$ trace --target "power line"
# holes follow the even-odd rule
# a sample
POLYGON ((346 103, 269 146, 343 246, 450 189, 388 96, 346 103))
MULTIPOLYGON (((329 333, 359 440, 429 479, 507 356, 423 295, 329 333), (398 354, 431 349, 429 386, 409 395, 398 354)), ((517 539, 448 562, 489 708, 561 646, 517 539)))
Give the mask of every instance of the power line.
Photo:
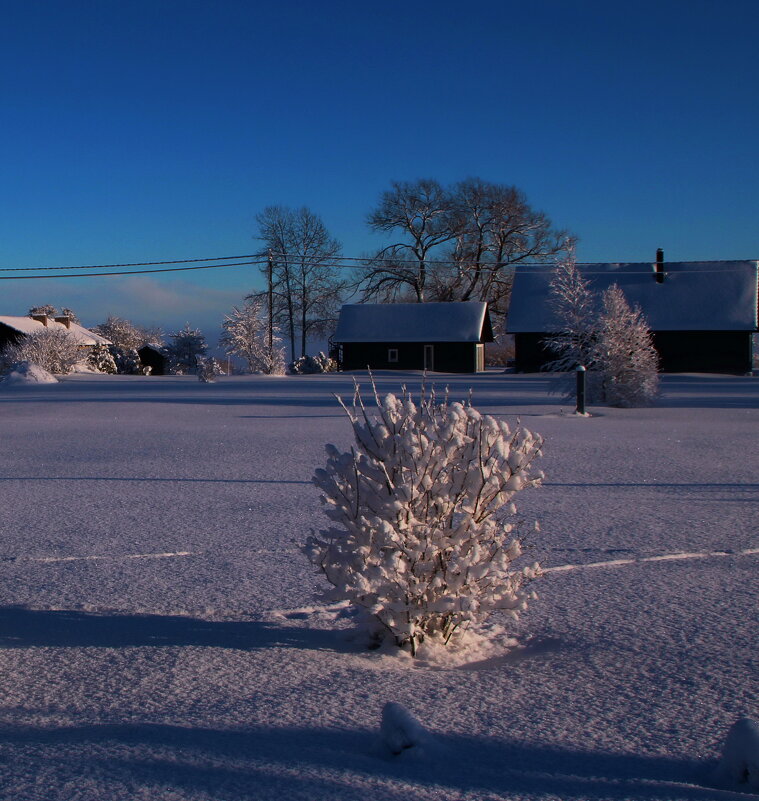
POLYGON ((118 271, 112 272, 90 273, 77 273, 49 275, 0 276, 0 280, 48 280, 62 278, 87 278, 105 276, 138 275, 171 272, 216 269, 228 267, 248 266, 266 263, 261 261, 250 261, 231 264, 222 264, 204 265, 189 267, 162 268, 150 270, 118 271))
POLYGON ((35 267, 11 268, 0 268, 0 272, 25 272, 59 270, 79 270, 102 269, 112 269, 128 267, 165 265, 170 264, 185 264, 218 261, 232 261, 240 259, 255 259, 260 254, 243 254, 245 255, 220 257, 186 259, 176 260, 144 262, 140 263, 106 264, 82 266, 35 267))
MULTIPOLYGON (((354 269, 371 266, 371 264, 386 264, 401 267, 418 267, 421 261, 414 259, 396 259, 361 257, 330 257, 330 261, 321 261, 317 258, 309 259, 297 254, 272 253, 272 256, 288 260, 296 267, 298 262, 318 266, 354 269), (340 262, 359 262, 345 264, 340 262)), ((575 266, 581 269, 584 274, 623 275, 643 274, 642 270, 592 270, 603 264, 632 264, 649 265, 654 269, 656 262, 575 262, 575 266)), ((554 270, 557 262, 530 262, 516 261, 514 262, 480 262, 479 266, 485 270, 496 267, 500 269, 523 267, 536 270, 545 269, 554 270)), ((449 260, 426 260, 422 262, 427 266, 441 265, 468 268, 475 266, 476 262, 449 260)), ((680 261, 675 263, 685 265, 710 263, 730 265, 739 264, 756 260, 752 259, 736 260, 680 261)), ((713 273, 736 272, 736 270, 718 269, 716 270, 702 270, 694 271, 700 273, 713 273)), ((667 262, 664 262, 664 270, 667 271, 667 262)))

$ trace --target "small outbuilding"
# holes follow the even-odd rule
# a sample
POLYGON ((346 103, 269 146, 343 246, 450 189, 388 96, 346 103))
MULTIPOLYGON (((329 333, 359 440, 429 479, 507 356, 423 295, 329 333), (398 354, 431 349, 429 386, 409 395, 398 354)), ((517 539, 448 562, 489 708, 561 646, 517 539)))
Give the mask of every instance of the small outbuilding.
POLYGON ((157 376, 163 375, 167 373, 167 368, 168 360, 165 349, 161 346, 156 344, 145 344, 137 350, 137 352, 143 365, 150 368, 150 375, 157 376))
MULTIPOLYGON (((588 281, 592 290, 600 294, 615 282, 622 289, 629 304, 640 306, 647 320, 663 372, 709 372, 743 374, 752 370, 752 336, 757 330, 758 292, 758 263, 754 261, 680 262, 666 263, 662 260, 652 263, 585 264, 579 267, 581 273, 588 281)), ((517 371, 530 372, 539 370, 555 357, 545 346, 545 338, 561 329, 549 305, 549 285, 554 273, 550 268, 519 266, 516 270, 506 329, 515 339, 515 367, 517 371)))
POLYGON ((440 372, 472 373, 484 370, 484 343, 493 341, 493 331, 486 302, 451 302, 445 303, 349 304, 342 307, 336 332, 332 339, 337 346, 339 367, 344 370, 369 369, 425 370, 440 372))

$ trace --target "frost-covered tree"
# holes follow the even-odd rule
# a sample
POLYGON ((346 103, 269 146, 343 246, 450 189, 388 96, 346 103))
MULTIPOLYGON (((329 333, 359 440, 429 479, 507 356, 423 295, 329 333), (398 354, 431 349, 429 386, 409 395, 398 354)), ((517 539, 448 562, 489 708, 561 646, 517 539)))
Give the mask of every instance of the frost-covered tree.
POLYGON ((309 537, 304 550, 313 564, 317 565, 333 588, 327 595, 331 600, 345 600, 366 612, 377 633, 389 634, 397 645, 415 654, 425 638, 446 645, 460 628, 479 627, 495 609, 516 617, 524 609, 531 594, 524 585, 539 574, 538 565, 515 570, 513 563, 523 552, 512 498, 519 490, 539 484, 543 474, 533 471, 533 461, 540 453, 543 439, 518 425, 513 431, 505 422, 481 414, 469 404, 441 402, 423 388, 418 406, 405 390, 400 398, 390 394, 381 400, 375 390, 376 416, 369 416, 357 388, 352 407, 344 406, 352 425, 356 444, 346 453, 328 444, 326 469, 317 469, 313 481, 321 491, 331 527, 309 537))
POLYGON ((93 369, 99 372, 113 374, 117 373, 117 366, 115 360, 107 345, 98 345, 90 349, 87 360, 88 365, 93 369))
POLYGON ((544 369, 559 373, 558 390, 567 397, 573 397, 575 390, 574 370, 579 364, 586 367, 588 400, 618 406, 637 406, 649 404, 658 393, 658 359, 646 321, 639 307, 631 309, 620 287, 615 283, 603 293, 600 304, 589 283, 579 272, 572 253, 569 258, 557 263, 550 285, 549 303, 559 324, 559 330, 544 340, 546 345, 558 358, 546 364, 544 369))
POLYGON ((116 316, 109 316, 106 321, 93 327, 94 332, 107 339, 117 348, 125 350, 136 349, 142 346, 145 342, 144 334, 142 330, 130 321, 116 316))
POLYGON ((180 374, 196 372, 198 357, 204 357, 208 348, 204 335, 199 329, 192 329, 187 322, 182 329, 170 335, 171 342, 166 348, 170 361, 172 372, 180 374))
POLYGON ((267 374, 283 374, 285 370, 284 352, 281 346, 281 338, 272 331, 272 347, 269 351, 269 337, 268 316, 261 296, 247 296, 242 307, 234 307, 222 324, 224 331, 220 339, 220 343, 228 354, 241 357, 246 361, 249 372, 259 372, 267 374))
POLYGON ((42 315, 46 315, 50 317, 60 316, 67 317, 74 323, 80 323, 79 318, 73 310, 67 307, 61 307, 60 312, 57 312, 56 307, 47 303, 46 305, 31 307, 28 312, 28 316, 42 315))
POLYGON ((35 306, 30 308, 28 312, 28 316, 46 315, 52 317, 56 315, 57 311, 55 306, 50 304, 44 304, 46 305, 35 306))
POLYGON ((576 265, 574 253, 571 252, 568 257, 557 262, 549 287, 549 305, 559 323, 560 329, 547 338, 546 344, 556 355, 556 359, 546 366, 546 369, 559 372, 574 369, 579 365, 591 369, 595 342, 597 323, 597 303, 588 281, 581 274, 576 265))
POLYGON ((631 407, 647 405, 657 396, 659 382, 658 367, 659 361, 645 317, 638 306, 631 308, 619 286, 613 283, 602 295, 603 310, 598 321, 597 334, 593 351, 593 361, 603 383, 603 392, 607 403, 612 406, 631 407))
POLYGON ((58 326, 54 328, 44 328, 39 331, 26 335, 18 342, 7 346, 3 352, 3 361, 7 364, 25 361, 35 364, 52 374, 67 374, 71 372, 75 364, 84 358, 84 354, 76 340, 66 329, 58 326))

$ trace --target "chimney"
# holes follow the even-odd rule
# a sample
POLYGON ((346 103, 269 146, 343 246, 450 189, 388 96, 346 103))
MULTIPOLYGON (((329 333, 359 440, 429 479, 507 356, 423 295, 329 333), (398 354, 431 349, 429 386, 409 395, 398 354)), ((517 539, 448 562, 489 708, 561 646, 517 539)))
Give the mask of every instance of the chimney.
POLYGON ((40 314, 38 315, 31 315, 32 319, 41 323, 46 327, 48 323, 48 316, 45 314, 40 314))
POLYGON ((68 329, 70 328, 71 319, 67 316, 58 316, 54 318, 55 322, 59 323, 63 325, 68 329))
POLYGON ((664 256, 662 248, 658 248, 656 254, 656 262, 654 266, 655 279, 657 283, 663 283, 665 279, 664 264, 664 256))

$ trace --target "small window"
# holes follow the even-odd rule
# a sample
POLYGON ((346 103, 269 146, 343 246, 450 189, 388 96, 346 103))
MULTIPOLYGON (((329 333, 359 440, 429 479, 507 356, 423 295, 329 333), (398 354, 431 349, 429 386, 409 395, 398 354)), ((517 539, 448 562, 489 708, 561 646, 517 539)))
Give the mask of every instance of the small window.
POLYGON ((388 363, 398 363, 398 348, 388 348, 388 363))

